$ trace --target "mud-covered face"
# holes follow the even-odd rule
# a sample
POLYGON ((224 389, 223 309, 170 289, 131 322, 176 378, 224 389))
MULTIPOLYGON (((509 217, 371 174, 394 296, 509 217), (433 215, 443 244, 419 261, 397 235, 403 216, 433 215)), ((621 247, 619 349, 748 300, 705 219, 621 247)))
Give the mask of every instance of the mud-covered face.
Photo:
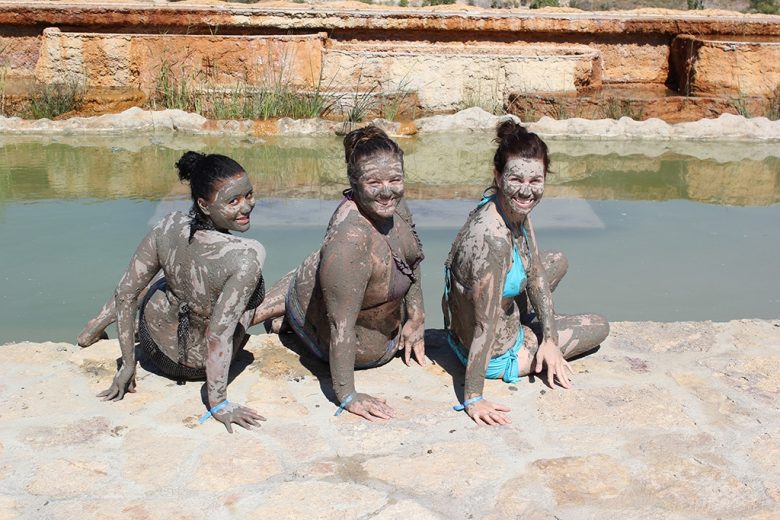
POLYGON ((545 177, 544 164, 542 160, 517 157, 512 157, 506 163, 503 171, 500 175, 496 172, 496 185, 499 189, 499 194, 502 198, 507 217, 514 219, 524 219, 537 204, 543 196, 545 183, 545 177))
POLYGON ((210 218, 217 229, 223 231, 227 230, 244 232, 250 228, 250 215, 255 205, 253 188, 246 173, 242 172, 216 185, 217 190, 213 196, 213 200, 209 202, 199 197, 197 202, 202 212, 210 218))
POLYGON ((357 181, 353 184, 354 198, 356 202, 370 217, 384 219, 392 217, 397 206, 404 194, 404 176, 402 159, 398 155, 387 152, 382 152, 370 155, 363 159, 358 166, 361 174, 357 181))

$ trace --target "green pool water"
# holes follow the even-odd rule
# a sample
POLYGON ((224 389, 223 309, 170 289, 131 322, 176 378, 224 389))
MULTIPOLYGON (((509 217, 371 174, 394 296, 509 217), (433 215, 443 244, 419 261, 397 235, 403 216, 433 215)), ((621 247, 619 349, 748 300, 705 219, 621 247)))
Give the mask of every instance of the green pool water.
MULTIPOLYGON (((555 294, 556 308, 562 313, 601 312, 612 320, 673 321, 779 317, 780 305, 780 147, 770 144, 597 142, 549 141, 553 165, 545 199, 533 214, 541 247, 565 251, 571 268, 555 294)), ((264 274, 270 284, 295 267, 304 256, 319 245, 328 219, 346 185, 342 151, 339 138, 223 139, 169 135, 130 138, 64 137, 58 139, 0 136, 0 343, 28 340, 73 341, 81 327, 111 293, 139 240, 158 219, 171 210, 189 208, 187 187, 177 182, 173 164, 188 149, 231 155, 249 171, 259 199, 248 236, 261 241, 269 252, 264 274)), ((488 133, 399 139, 406 154, 407 192, 427 256, 422 271, 429 327, 441 327, 440 301, 443 263, 453 237, 489 182, 492 147, 488 133)))

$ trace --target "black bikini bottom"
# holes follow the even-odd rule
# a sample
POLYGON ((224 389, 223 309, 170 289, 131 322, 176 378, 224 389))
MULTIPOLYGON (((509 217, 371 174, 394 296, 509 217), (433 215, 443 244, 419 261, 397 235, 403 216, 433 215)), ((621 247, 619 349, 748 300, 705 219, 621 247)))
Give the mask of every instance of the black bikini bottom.
POLYGON ((206 378, 206 372, 205 368, 194 368, 180 363, 169 358, 158 346, 149 333, 144 314, 145 306, 153 294, 158 290, 164 290, 167 286, 163 277, 151 286, 139 308, 139 325, 138 336, 140 345, 151 361, 164 375, 181 381, 186 380, 202 380, 206 378))

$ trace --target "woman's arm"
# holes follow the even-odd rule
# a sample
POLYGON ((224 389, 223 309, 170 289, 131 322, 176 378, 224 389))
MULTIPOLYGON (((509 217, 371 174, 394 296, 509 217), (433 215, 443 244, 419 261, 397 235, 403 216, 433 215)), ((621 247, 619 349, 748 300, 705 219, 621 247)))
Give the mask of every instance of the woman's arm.
POLYGON ((404 299, 407 313, 406 321, 403 325, 400 346, 404 352, 404 362, 408 366, 413 352, 415 358, 420 365, 425 365, 424 326, 425 316, 421 283, 421 261, 423 257, 422 246, 416 233, 412 216, 405 199, 402 199, 398 207, 397 212, 410 228, 413 240, 417 249, 418 261, 414 271, 414 281, 410 287, 404 299))
POLYGON ((121 400, 126 392, 135 392, 135 333, 134 329, 138 295, 151 281, 160 268, 160 264, 157 253, 156 237, 160 229, 159 224, 147 234, 137 248, 131 259, 127 270, 121 279, 115 292, 115 302, 117 321, 118 336, 122 357, 122 363, 110 387, 97 395, 105 400, 121 400))
MULTIPOLYGON (((206 333, 207 348, 206 371, 208 401, 211 409, 227 400, 227 388, 230 366, 233 356, 233 340, 238 323, 248 303, 261 275, 261 270, 264 254, 261 246, 257 248, 246 248, 232 254, 229 261, 235 261, 234 272, 225 283, 212 311, 206 333)), ((266 420, 253 410, 235 403, 227 403, 211 414, 226 426, 228 432, 232 433, 232 422, 247 428, 258 425, 257 420, 266 420)))
POLYGON ((394 411, 381 400, 355 391, 354 378, 355 359, 358 345, 355 326, 363 302, 375 259, 371 257, 371 245, 370 231, 346 222, 331 229, 330 234, 320 253, 319 281, 324 300, 330 331, 329 359, 334 391, 338 400, 349 411, 370 420, 387 419, 394 416, 394 411))
POLYGON ((568 364, 564 359, 558 345, 558 338, 552 294, 540 257, 533 227, 529 216, 526 223, 531 259, 528 277, 528 293, 531 304, 534 308, 542 328, 543 339, 536 355, 536 372, 540 373, 546 365, 548 385, 553 389, 555 379, 563 388, 571 388, 568 372, 572 372, 568 364))
POLYGON ((421 269, 419 263, 414 271, 415 281, 410 287, 405 297, 405 303, 407 311, 406 322, 402 325, 401 346, 404 352, 404 362, 408 367, 413 352, 415 358, 420 365, 425 365, 424 323, 425 317, 421 284, 421 269))
POLYGON ((465 377, 464 400, 480 396, 483 392, 485 375, 496 337, 496 326, 501 308, 503 283, 509 264, 509 251, 511 247, 507 241, 487 234, 486 233, 483 244, 471 248, 476 258, 472 261, 473 277, 471 296, 473 311, 474 330, 471 345, 464 345, 468 350, 468 360, 465 377))

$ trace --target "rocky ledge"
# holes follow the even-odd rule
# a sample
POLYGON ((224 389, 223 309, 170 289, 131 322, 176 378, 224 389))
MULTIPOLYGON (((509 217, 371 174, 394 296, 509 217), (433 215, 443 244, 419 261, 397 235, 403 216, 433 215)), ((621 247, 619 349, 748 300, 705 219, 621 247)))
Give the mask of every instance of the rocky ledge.
MULTIPOLYGON (((288 118, 265 121, 209 120, 200 115, 177 110, 150 111, 135 107, 119 113, 90 117, 76 117, 60 120, 26 120, 16 117, 0 117, 0 135, 125 135, 129 134, 177 132, 205 135, 284 135, 295 136, 344 134, 351 129, 368 123, 348 123, 317 119, 296 120, 288 118)), ((748 118, 731 114, 723 114, 719 118, 672 124, 656 119, 637 121, 630 118, 592 120, 577 118, 558 120, 546 116, 535 122, 527 123, 530 129, 545 137, 556 137, 570 139, 672 141, 684 140, 719 141, 780 141, 780 120, 770 120, 764 117, 748 118)), ((370 122, 380 126, 393 136, 410 135, 421 133, 463 132, 493 130, 500 119, 513 116, 496 116, 476 106, 450 115, 439 115, 402 123, 378 119, 370 122)))
POLYGON ((617 323, 600 351, 574 362, 574 389, 550 391, 537 377, 510 385, 490 380, 485 395, 512 408, 513 425, 481 428, 450 408, 457 400, 464 372, 442 341, 441 331, 427 331, 429 366, 408 368, 397 358, 384 367, 356 373, 359 389, 386 398, 398 415, 386 423, 371 423, 348 413, 336 416, 326 368, 304 354, 290 336, 253 336, 229 387, 230 399, 252 406, 268 418, 258 429, 229 434, 214 419, 200 425, 202 383, 181 385, 138 367, 138 392, 117 403, 102 402, 93 396, 110 383, 119 351, 115 340, 103 341, 85 350, 65 343, 24 343, 0 346, 0 400, 0 518, 417 518, 710 518, 771 519, 780 512, 780 321, 743 320, 726 323, 617 323))

